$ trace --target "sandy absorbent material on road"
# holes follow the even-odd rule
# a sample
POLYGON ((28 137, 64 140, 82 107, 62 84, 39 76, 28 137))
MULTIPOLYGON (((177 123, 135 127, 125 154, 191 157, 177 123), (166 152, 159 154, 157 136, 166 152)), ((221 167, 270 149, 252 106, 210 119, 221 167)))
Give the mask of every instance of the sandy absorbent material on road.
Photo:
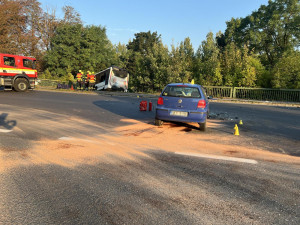
MULTIPOLYGON (((106 162, 113 162, 120 158, 124 159, 137 160, 136 156, 151 157, 145 153, 151 151, 163 151, 172 153, 176 152, 209 154, 260 160, 272 162, 282 162, 295 164, 296 166, 300 166, 300 158, 292 156, 269 152, 262 149, 257 149, 234 145, 220 144, 223 141, 227 143, 235 136, 223 136, 221 137, 216 134, 206 134, 199 131, 194 127, 178 126, 171 123, 166 123, 161 127, 154 126, 152 123, 145 123, 134 120, 127 119, 122 121, 131 125, 119 127, 107 134, 100 134, 93 137, 94 138, 83 136, 80 138, 66 137, 56 140, 42 140, 35 143, 32 149, 8 152, 9 151, 0 151, 0 172, 12 168, 19 166, 46 164, 54 164, 66 167, 74 167, 85 164, 89 165, 99 163, 104 160, 106 162), (214 142, 217 138, 219 142, 214 142)), ((219 122, 209 122, 208 127, 214 127, 223 126, 219 122)))

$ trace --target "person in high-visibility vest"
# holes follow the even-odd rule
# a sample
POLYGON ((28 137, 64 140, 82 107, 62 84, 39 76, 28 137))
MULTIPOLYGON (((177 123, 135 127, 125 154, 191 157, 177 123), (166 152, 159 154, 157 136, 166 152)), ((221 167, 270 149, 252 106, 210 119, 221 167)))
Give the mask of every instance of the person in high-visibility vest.
POLYGON ((90 75, 90 71, 87 71, 87 73, 84 80, 85 85, 85 89, 88 90, 89 88, 89 83, 90 75))
POLYGON ((95 86, 95 77, 94 72, 93 72, 89 74, 89 89, 92 89, 93 90, 95 86))
POLYGON ((82 72, 80 69, 76 76, 77 82, 77 90, 79 88, 81 91, 82 85, 82 72))

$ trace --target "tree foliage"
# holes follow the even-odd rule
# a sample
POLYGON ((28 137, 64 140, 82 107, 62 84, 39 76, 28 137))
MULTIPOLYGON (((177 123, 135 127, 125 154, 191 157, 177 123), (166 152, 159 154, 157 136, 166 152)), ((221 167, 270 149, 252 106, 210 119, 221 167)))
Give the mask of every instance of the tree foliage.
POLYGON ((248 47, 244 44, 243 48, 238 48, 233 42, 226 46, 224 53, 222 55, 222 67, 223 81, 225 86, 246 87, 253 87, 257 86, 257 78, 263 76, 266 70, 257 57, 253 52, 249 51, 248 47))
MULTIPOLYGON (((20 54, 24 53, 29 54, 32 52, 27 52, 30 50, 29 47, 34 45, 28 44, 30 35, 30 30, 34 29, 29 25, 32 25, 32 20, 29 18, 30 14, 29 3, 32 3, 32 1, 10 0, 0 0, 0 52, 10 53, 15 54, 20 54), (27 3, 26 7, 22 4, 27 3)), ((37 6, 40 3, 36 2, 37 6)))
POLYGON ((275 65, 284 53, 299 47, 300 29, 299 30, 300 22, 300 5, 298 0, 276 0, 274 1, 270 0, 268 5, 263 5, 256 11, 255 11, 250 15, 244 18, 232 19, 227 24, 227 28, 225 32, 225 39, 227 44, 234 42, 237 46, 241 47, 245 44, 248 44, 250 50, 254 50, 256 53, 260 54, 262 62, 266 65, 271 68, 275 65))
POLYGON ((131 75, 130 84, 131 88, 138 91, 147 91, 154 90, 154 85, 153 81, 155 74, 155 63, 157 51, 158 46, 161 46, 161 40, 160 36, 158 36, 156 32, 151 33, 150 31, 146 32, 141 32, 136 34, 134 39, 128 43, 127 48, 130 52, 127 67, 126 67, 131 75))
POLYGON ((78 70, 91 71, 99 71, 113 64, 114 55, 113 46, 107 38, 105 28, 98 26, 87 26, 85 27, 81 24, 65 23, 67 24, 61 24, 56 30, 55 36, 52 38, 50 50, 45 54, 45 67, 51 71, 54 76, 62 77, 66 75, 68 68, 71 68, 71 74, 77 74, 78 70))
POLYGON ((287 88, 300 89, 300 51, 295 51, 297 52, 291 51, 293 52, 286 52, 275 66, 273 70, 274 76, 273 80, 272 81, 272 86, 275 88, 287 88))
POLYGON ((57 17, 56 10, 47 8, 43 11, 38 0, 0 0, 0 52, 14 54, 35 56, 38 61, 38 70, 42 77, 69 80, 80 70, 87 71, 99 71, 113 65, 127 69, 130 75, 130 82, 129 86, 132 91, 160 91, 167 83, 176 82, 189 82, 193 79, 198 83, 205 85, 217 85, 251 87, 299 88, 300 8, 299 0, 269 0, 268 5, 261 5, 258 10, 243 18, 234 18, 226 22, 227 27, 224 33, 220 32, 215 35, 210 31, 195 53, 189 36, 176 45, 172 44, 169 48, 162 43, 161 36, 156 32, 149 31, 136 33, 133 39, 126 44, 119 43, 114 47, 106 36, 106 30, 103 26, 84 25, 78 12, 71 6, 62 7, 63 14, 62 18, 57 17))
POLYGON ((222 85, 221 63, 220 60, 220 51, 217 44, 216 40, 214 37, 212 32, 209 32, 206 37, 206 41, 203 41, 196 54, 195 67, 194 72, 196 81, 204 85, 222 85))

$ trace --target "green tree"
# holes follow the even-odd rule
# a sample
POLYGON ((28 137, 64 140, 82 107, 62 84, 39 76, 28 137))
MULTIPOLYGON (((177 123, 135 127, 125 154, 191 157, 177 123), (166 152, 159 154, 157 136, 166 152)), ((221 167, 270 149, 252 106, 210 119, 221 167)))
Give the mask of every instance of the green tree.
POLYGON ((104 69, 112 65, 116 64, 117 61, 116 52, 113 46, 107 37, 105 28, 100 26, 86 26, 83 30, 81 45, 81 49, 82 55, 81 61, 84 70, 95 71, 99 71, 104 69))
POLYGON ((161 42, 161 35, 158 35, 157 32, 150 33, 152 32, 150 31, 146 32, 144 32, 136 33, 134 39, 128 43, 127 47, 128 49, 133 51, 134 52, 139 52, 142 54, 147 54, 153 47, 156 42, 156 44, 160 42, 161 42))
POLYGON ((202 43, 197 52, 196 57, 195 63, 194 70, 196 81, 198 83, 205 85, 222 85, 222 81, 221 66, 219 58, 220 51, 217 44, 216 40, 214 37, 212 32, 211 32, 206 36, 206 40, 202 42, 202 43))
POLYGON ((179 47, 176 47, 173 43, 171 47, 170 58, 170 62, 171 72, 169 79, 170 82, 168 83, 176 83, 183 82, 182 80, 182 76, 183 72, 181 71, 184 71, 181 54, 180 55, 179 47))
POLYGON ((155 74, 152 66, 153 64, 153 58, 155 57, 154 46, 161 44, 160 34, 159 36, 156 31, 152 33, 150 31, 146 32, 141 32, 136 34, 134 39, 128 43, 127 48, 130 54, 128 58, 127 69, 130 75, 130 86, 132 90, 141 91, 145 91, 154 90, 155 86, 153 82, 155 74))
POLYGON ((136 70, 135 74, 136 86, 134 86, 136 90, 141 91, 146 91, 150 92, 161 91, 164 86, 168 83, 169 79, 170 70, 169 63, 169 56, 167 47, 164 47, 162 43, 154 43, 151 51, 148 51, 148 54, 142 56, 139 52, 135 54, 136 58, 135 65, 136 70))
POLYGON ((52 77, 52 76, 49 70, 47 69, 40 75, 42 76, 38 76, 42 79, 51 79, 52 77))
POLYGON ((233 42, 226 46, 225 50, 222 56, 222 66, 223 82, 225 86, 231 86, 240 87, 240 86, 247 87, 255 87, 257 84, 257 78, 261 78, 261 77, 265 76, 266 72, 264 67, 258 58, 253 52, 249 51, 248 47, 245 44, 242 49, 238 48, 233 42))
MULTIPOLYGON (((77 71, 79 70, 78 64, 83 63, 80 61, 81 49, 81 37, 83 28, 81 24, 75 25, 64 24, 59 26, 56 30, 55 35, 51 41, 50 50, 46 54, 44 59, 45 61, 45 68, 51 71, 52 75, 56 77, 61 77, 66 75, 68 66, 72 68, 77 71), (77 68, 74 67, 77 65, 77 68)), ((75 75, 75 71, 74 72, 75 75)))
POLYGON ((258 56, 253 53, 251 53, 251 57, 252 56, 249 61, 250 65, 255 68, 256 78, 255 87, 268 88, 272 87, 271 86, 271 78, 270 73, 261 62, 258 56))
POLYGON ((151 68, 154 74, 153 79, 153 91, 162 91, 162 90, 166 84, 170 83, 172 81, 171 76, 172 78, 170 63, 170 58, 168 49, 165 45, 164 47, 161 42, 157 44, 154 44, 153 49, 153 53, 151 57, 151 68))
POLYGON ((194 50, 189 37, 188 37, 184 39, 184 41, 180 43, 179 48, 179 55, 181 67, 181 69, 179 73, 179 75, 181 82, 186 83, 190 82, 192 78, 193 67, 194 59, 194 50))
POLYGON ((225 34, 226 43, 234 42, 237 46, 241 47, 245 44, 249 45, 250 50, 254 49, 255 53, 259 53, 261 56, 262 62, 270 68, 272 68, 286 51, 294 50, 295 48, 299 47, 300 29, 299 30, 300 22, 300 5, 298 0, 269 0, 268 5, 263 5, 256 11, 255 11, 250 15, 244 18, 233 19, 227 23, 227 28, 225 34))
POLYGON ((241 64, 242 66, 241 57, 241 52, 239 48, 232 42, 230 44, 226 46, 223 54, 222 61, 223 84, 226 86, 238 86, 236 82, 236 81, 238 77, 240 73, 241 75, 241 64))
POLYGON ((67 68, 72 68, 71 74, 76 74, 78 70, 93 71, 100 71, 110 66, 113 62, 115 52, 113 50, 113 46, 107 38, 105 28, 98 26, 89 26, 85 27, 81 24, 69 24, 68 23, 59 25, 51 42, 51 49, 45 54, 45 67, 49 69, 55 76, 60 77, 67 75, 67 68))
POLYGON ((129 62, 129 58, 131 53, 130 54, 130 50, 128 50, 126 45, 119 42, 115 47, 116 57, 117 57, 115 61, 116 61, 116 65, 117 65, 122 68, 127 68, 127 66, 129 62))
POLYGON ((183 40, 185 41, 180 42, 179 46, 175 46, 173 43, 171 47, 171 51, 169 54, 170 59, 169 60, 169 71, 170 71, 168 79, 169 83, 186 83, 190 82, 193 78, 193 72, 195 56, 194 55, 194 50, 189 37, 188 37, 183 40))
POLYGON ((300 52, 298 51, 293 51, 291 52, 286 52, 282 57, 278 63, 277 63, 272 71, 274 75, 273 79, 272 80, 272 87, 277 88, 287 88, 300 89, 300 52))
POLYGON ((244 44, 242 51, 242 65, 241 72, 240 76, 237 77, 237 81, 235 82, 239 85, 237 86, 250 87, 255 87, 257 78, 257 73, 256 69, 253 65, 255 64, 253 63, 257 63, 255 58, 248 53, 249 51, 247 46, 245 45, 244 44))

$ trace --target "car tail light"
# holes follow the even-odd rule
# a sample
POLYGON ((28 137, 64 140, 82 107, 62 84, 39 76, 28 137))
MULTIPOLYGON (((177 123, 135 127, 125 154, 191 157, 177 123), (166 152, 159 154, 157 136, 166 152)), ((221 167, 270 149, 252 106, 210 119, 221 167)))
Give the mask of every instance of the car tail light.
POLYGON ((161 97, 160 96, 157 102, 157 105, 163 105, 163 98, 161 97))
POLYGON ((197 107, 198 108, 205 108, 206 106, 206 101, 204 100, 199 100, 197 107))

